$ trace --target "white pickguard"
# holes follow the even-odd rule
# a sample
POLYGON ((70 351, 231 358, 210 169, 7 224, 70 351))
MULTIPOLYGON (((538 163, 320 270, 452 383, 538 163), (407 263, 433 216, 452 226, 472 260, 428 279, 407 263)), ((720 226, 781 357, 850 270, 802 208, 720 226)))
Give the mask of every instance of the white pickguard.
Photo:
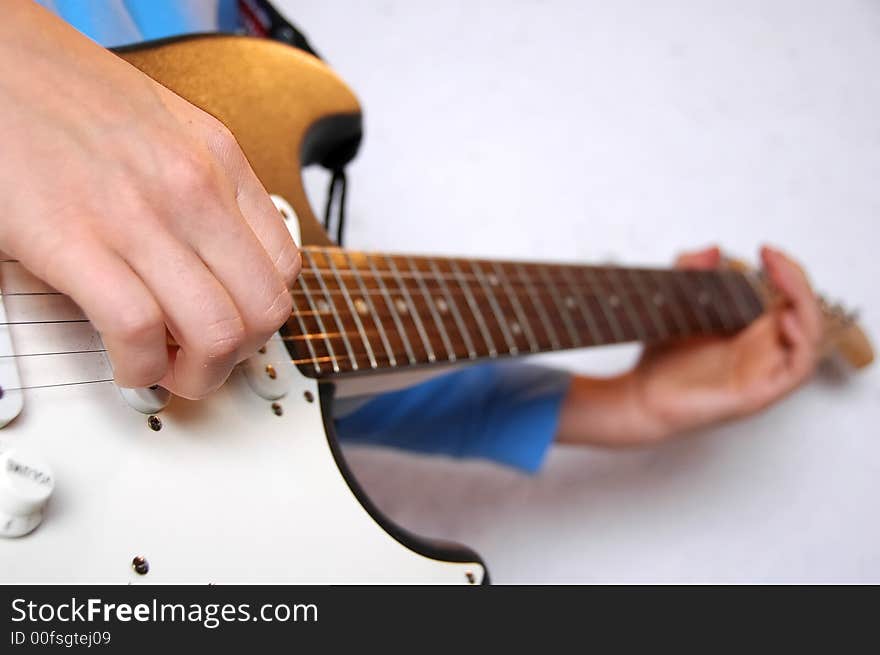
MULTIPOLYGON (((291 384, 288 393, 277 401, 284 413, 276 416, 271 402, 255 394, 239 368, 220 390, 201 402, 172 398, 167 408, 157 414, 163 425, 158 432, 148 426, 148 416, 130 407, 112 382, 25 390, 21 414, 0 431, 0 440, 8 446, 29 448, 47 460, 54 472, 55 490, 38 529, 24 537, 0 539, 0 582, 9 583, 480 583, 485 573, 478 563, 446 563, 416 554, 385 532, 364 510, 337 467, 324 432, 316 381, 305 378, 285 357, 291 384), (149 573, 141 576, 132 569, 132 559, 140 554, 149 561, 149 573)), ((108 367, 103 352, 89 365, 66 362, 65 379, 99 374, 108 367)), ((27 361, 32 370, 22 372, 23 385, 42 383, 58 374, 54 366, 27 361)), ((50 350, 69 347, 43 332, 38 347, 50 350)), ((18 348, 34 334, 17 325, 12 338, 18 348)))

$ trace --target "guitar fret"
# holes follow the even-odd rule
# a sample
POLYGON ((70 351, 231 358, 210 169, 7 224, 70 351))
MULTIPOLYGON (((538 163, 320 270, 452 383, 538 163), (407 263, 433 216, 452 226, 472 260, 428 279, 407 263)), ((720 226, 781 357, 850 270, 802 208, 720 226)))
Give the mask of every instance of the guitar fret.
POLYGON ((561 274, 569 290, 575 296, 579 310, 590 333, 594 346, 605 342, 592 314, 589 310, 586 301, 577 286, 573 282, 571 272, 567 266, 561 266, 560 269, 561 274))
POLYGON ((294 362, 305 375, 316 377, 427 363, 447 363, 465 360, 637 340, 647 343, 696 334, 732 333, 755 319, 764 310, 760 292, 746 276, 732 271, 681 271, 541 264, 352 253, 337 248, 312 246, 303 249, 303 271, 291 293, 294 314, 286 324, 284 337, 294 362))
POLYGON ((658 286, 666 289, 668 299, 666 304, 670 307, 679 332, 678 336, 685 337, 689 336, 691 332, 690 327, 677 301, 676 295, 670 283, 668 278, 670 274, 656 271, 652 271, 652 275, 658 286))
POLYGON ((765 308, 762 299, 762 293, 759 287, 759 281, 751 274, 740 274, 740 284, 743 288, 748 290, 748 294, 744 292, 749 311, 748 316, 754 317, 763 313, 765 308))
POLYGON ((647 313, 651 319, 658 333, 659 339, 667 339, 670 332, 658 312, 655 306, 654 299, 649 295, 644 287, 641 271, 629 270, 628 275, 633 282, 638 294, 642 297, 647 313))
POLYGON ((593 295, 597 300, 603 312, 603 314, 612 332, 615 341, 622 342, 626 340, 625 334, 615 312, 609 310, 606 304, 605 292, 600 288, 595 270, 591 268, 584 268, 584 278, 593 295))
POLYGON ((712 297, 719 297, 718 288, 712 283, 714 279, 714 273, 707 276, 706 272, 701 272, 698 276, 701 290, 705 293, 709 300, 708 304, 720 318, 722 324, 727 331, 732 331, 736 328, 736 323, 732 318, 728 311, 726 303, 722 302, 711 303, 712 297))
POLYGON ((540 349, 527 316, 524 311, 516 293, 513 292, 506 274, 502 266, 498 262, 494 262, 493 268, 500 281, 505 292, 513 307, 530 347, 531 352, 537 353, 540 349))
POLYGON ((414 355, 412 347, 397 311, 381 276, 376 268, 372 255, 364 255, 376 280, 397 329, 398 333, 401 338, 410 364, 415 364, 417 360, 414 355))
POLYGON ((532 304, 538 314, 544 328, 545 332, 551 343, 552 349, 557 350, 562 349, 558 336, 549 319, 546 310, 534 290, 534 285, 528 275, 523 275, 525 271, 524 267, 520 264, 516 265, 517 275, 525 284, 526 290, 532 304))
POLYGON ((438 314, 433 299, 429 293, 419 270, 414 265, 413 259, 407 256, 407 262, 416 279, 429 311, 437 328, 444 346, 447 352, 448 359, 452 362, 456 361, 456 356, 450 340, 446 331, 445 327, 438 314))
POLYGON ((316 320, 319 329, 323 335, 323 339, 327 348, 328 355, 331 360, 333 371, 338 373, 340 369, 336 356, 321 315, 318 311, 307 285, 305 281, 305 276, 301 274, 298 278, 301 287, 306 296, 307 302, 316 320))
POLYGON ((624 312, 629 320, 630 325, 634 331, 638 341, 643 343, 649 341, 638 314, 631 302, 625 288, 621 287, 621 282, 615 269, 611 268, 605 269, 606 275, 624 312))
POLYGON ((569 334, 572 346, 582 346, 583 344, 574 326, 567 308, 564 304, 560 297, 553 281, 550 277, 546 266, 538 265, 539 273, 545 281, 552 299, 563 322, 569 334))
POLYGON ((502 334, 507 342, 509 353, 514 356, 518 353, 518 349, 507 326, 507 322, 501 310, 496 297, 481 268, 477 266, 476 260, 471 260, 471 267, 484 290, 496 319, 500 326, 502 334))
POLYGON ((734 300, 734 303, 737 308, 740 318, 743 323, 748 323, 750 313, 748 304, 742 294, 741 286, 733 283, 729 276, 722 271, 719 276, 723 285, 734 300))
POLYGON ((367 336, 358 312, 355 307, 346 285, 342 279, 336 266, 332 256, 325 251, 325 258, 337 282, 356 325, 357 329, 367 353, 371 368, 376 369, 378 366, 371 344, 367 336))
MULTIPOLYGON (((306 327, 304 320, 299 310, 295 296, 291 294, 293 309, 292 313, 296 318, 303 335, 307 335, 309 332, 306 327)), ((309 354, 315 369, 316 373, 320 375, 322 371, 317 353, 316 352, 312 343, 311 339, 307 339, 306 344, 309 354)))
POLYGON ((700 292, 694 293, 695 286, 691 283, 691 275, 687 273, 683 273, 672 277, 678 282, 680 288, 684 291, 685 297, 690 300, 689 304, 699 323, 704 333, 712 333, 712 326, 710 321, 704 310, 707 303, 703 302, 704 297, 700 292))
POLYGON ((342 251, 350 267, 370 313, 379 335, 389 361, 390 366, 396 367, 397 363, 383 324, 379 317, 367 288, 359 271, 347 251, 342 251))
POLYGON ((720 278, 717 272, 713 271, 711 275, 707 276, 707 281, 711 288, 715 290, 714 296, 720 301, 716 303, 720 313, 726 318, 725 327, 732 332, 736 329, 740 322, 736 317, 731 303, 726 301, 725 295, 729 295, 720 278))
POLYGON ((358 364, 355 356, 345 328, 341 321, 340 316, 335 303, 324 281, 323 277, 316 269, 311 253, 307 250, 305 254, 309 267, 314 274, 329 306, 337 327, 340 333, 350 361, 353 370, 358 370, 358 364))
POLYGON ((392 257, 385 255, 385 258, 401 292, 404 300, 414 320, 417 331, 425 348, 429 362, 436 362, 436 356, 433 350, 432 345, 428 337, 408 289, 402 279, 395 262, 392 257))
POLYGON ((447 304, 452 312, 454 320, 465 345, 469 359, 476 359, 477 357, 473 341, 457 305, 446 283, 444 278, 433 259, 428 259, 427 261, 438 282, 445 300, 447 304))
POLYGON ((472 316, 474 317, 478 324, 481 334, 488 349, 488 353, 490 357, 497 357, 497 350, 491 337, 484 319, 469 288, 465 283, 465 279, 455 259, 448 260, 452 271, 465 295, 466 300, 470 308, 472 316))

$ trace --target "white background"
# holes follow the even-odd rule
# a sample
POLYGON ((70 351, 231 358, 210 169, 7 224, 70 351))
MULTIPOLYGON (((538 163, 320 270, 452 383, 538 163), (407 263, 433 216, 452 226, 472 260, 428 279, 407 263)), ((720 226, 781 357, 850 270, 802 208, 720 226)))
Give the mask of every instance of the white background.
MULTIPOLYGON (((348 246, 414 252, 664 264, 678 249, 718 242, 730 252, 752 257, 763 241, 781 245, 803 260, 818 287, 861 308, 865 328, 880 336, 877 241, 880 198, 880 3, 864 0, 742 0, 726 2, 438 2, 279 1, 359 96, 365 109, 367 140, 351 171, 348 246)), ((821 379, 759 417, 650 450, 626 453, 557 448, 540 474, 532 478, 485 463, 431 459, 372 449, 348 450, 355 470, 380 507, 410 530, 468 543, 485 557, 495 582, 880 581, 880 366, 848 380, 821 379)), ((559 365, 594 374, 627 367, 636 352, 628 347, 554 356, 559 365)), ((322 204, 325 178, 309 175, 314 204, 322 204)))

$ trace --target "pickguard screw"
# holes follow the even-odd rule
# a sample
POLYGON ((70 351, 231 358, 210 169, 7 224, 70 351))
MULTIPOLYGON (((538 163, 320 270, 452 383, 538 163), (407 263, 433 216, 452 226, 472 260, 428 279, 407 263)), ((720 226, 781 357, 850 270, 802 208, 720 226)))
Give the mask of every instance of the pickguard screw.
POLYGON ((260 348, 259 347, 258 352, 260 354, 266 354, 267 350, 266 351, 266 346, 264 346, 260 348))
POLYGON ((157 431, 161 430, 162 426, 162 423, 160 418, 154 415, 149 416, 147 421, 148 425, 152 430, 157 431))
POLYGON ((281 416, 283 413, 283 408, 279 403, 275 402, 271 403, 271 407, 273 411, 276 416, 281 416))
POLYGON ((277 373, 273 365, 269 364, 267 364, 265 368, 266 373, 269 378, 274 380, 277 376, 277 373))
POLYGON ((135 571, 136 572, 141 575, 146 575, 149 571, 149 564, 145 557, 139 555, 133 558, 132 562, 132 566, 135 571))
POLYGON ((466 571, 465 574, 466 579, 469 584, 475 584, 476 580, 476 578, 473 572, 471 571, 466 571))
POLYGON ((304 397, 306 401, 310 403, 314 402, 314 396, 312 392, 308 390, 304 392, 304 397))

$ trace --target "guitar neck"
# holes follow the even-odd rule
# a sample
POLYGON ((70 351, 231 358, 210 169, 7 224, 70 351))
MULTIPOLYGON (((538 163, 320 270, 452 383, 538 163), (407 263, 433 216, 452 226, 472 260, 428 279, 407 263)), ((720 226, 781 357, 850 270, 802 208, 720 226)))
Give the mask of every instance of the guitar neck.
POLYGON ((752 322, 764 309, 762 299, 752 281, 744 274, 730 270, 696 271, 573 265, 381 254, 311 246, 302 248, 303 268, 292 294, 294 310, 282 333, 299 368, 306 376, 322 378, 351 373, 477 360, 625 342, 659 342, 688 336, 732 334, 752 322))

